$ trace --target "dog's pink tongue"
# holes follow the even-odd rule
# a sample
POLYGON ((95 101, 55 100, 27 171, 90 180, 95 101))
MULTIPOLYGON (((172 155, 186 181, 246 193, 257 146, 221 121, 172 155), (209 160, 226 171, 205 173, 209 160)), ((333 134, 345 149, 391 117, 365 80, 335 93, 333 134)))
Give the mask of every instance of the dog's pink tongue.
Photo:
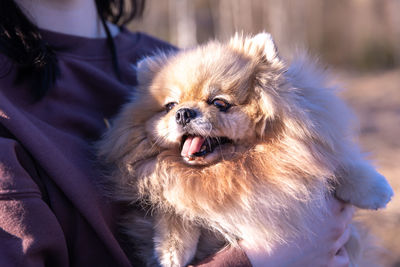
POLYGON ((181 152, 181 156, 188 157, 200 151, 201 148, 205 140, 203 137, 197 136, 189 136, 185 141, 181 152))

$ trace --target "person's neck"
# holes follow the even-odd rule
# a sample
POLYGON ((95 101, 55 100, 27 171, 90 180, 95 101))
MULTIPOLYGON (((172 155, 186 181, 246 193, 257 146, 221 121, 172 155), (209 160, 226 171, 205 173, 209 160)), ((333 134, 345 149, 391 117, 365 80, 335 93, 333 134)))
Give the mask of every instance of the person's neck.
MULTIPOLYGON (((16 0, 16 2, 31 21, 40 28, 46 30, 72 35, 93 38, 102 38, 106 36, 105 31, 99 18, 94 0, 40 0, 36 1, 28 0, 16 0)), ((118 27, 109 23, 111 35, 115 36, 118 32, 118 27)))

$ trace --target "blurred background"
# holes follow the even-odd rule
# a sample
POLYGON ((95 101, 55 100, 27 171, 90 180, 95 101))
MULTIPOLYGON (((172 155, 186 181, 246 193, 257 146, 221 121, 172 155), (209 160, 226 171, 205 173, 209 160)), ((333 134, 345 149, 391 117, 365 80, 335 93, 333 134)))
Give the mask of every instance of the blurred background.
POLYGON ((211 39, 226 40, 236 32, 251 34, 266 31, 272 34, 283 58, 289 58, 295 50, 304 49, 317 58, 332 71, 333 82, 338 83, 345 89, 342 94, 355 111, 360 120, 359 131, 361 145, 375 163, 381 173, 386 176, 395 190, 395 197, 384 211, 360 211, 358 216, 369 228, 381 246, 379 253, 385 267, 400 267, 400 0, 162 0, 146 0, 146 7, 143 18, 128 25, 131 30, 142 31, 167 41, 181 48, 188 47, 205 42, 211 39))

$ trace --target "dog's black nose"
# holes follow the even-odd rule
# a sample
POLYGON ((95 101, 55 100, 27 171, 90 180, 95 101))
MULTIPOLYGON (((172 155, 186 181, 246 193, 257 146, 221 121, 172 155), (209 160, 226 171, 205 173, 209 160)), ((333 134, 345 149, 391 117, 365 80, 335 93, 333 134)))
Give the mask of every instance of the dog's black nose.
POLYGON ((190 120, 196 117, 197 115, 196 111, 192 109, 186 108, 180 108, 176 113, 176 117, 175 115, 176 121, 177 123, 183 126, 184 126, 191 121, 190 120))

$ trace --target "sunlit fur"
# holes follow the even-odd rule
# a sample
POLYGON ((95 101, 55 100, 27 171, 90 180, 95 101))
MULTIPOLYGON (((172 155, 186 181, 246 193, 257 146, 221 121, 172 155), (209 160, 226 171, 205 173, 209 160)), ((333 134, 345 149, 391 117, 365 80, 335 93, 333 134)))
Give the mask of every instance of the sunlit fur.
MULTIPOLYGON (((154 239, 154 244, 143 245, 141 253, 148 265, 183 266, 193 258, 201 229, 211 230, 233 245, 242 238, 271 250, 279 242, 288 242, 299 233, 313 233, 308 220, 317 220, 325 211, 327 196, 336 190, 338 197, 364 208, 379 208, 385 206, 392 194, 390 186, 362 156, 353 138, 350 126, 352 115, 335 93, 335 89, 327 87, 324 75, 312 62, 302 57, 288 64, 278 57, 277 50, 269 34, 263 33, 253 37, 236 36, 227 43, 211 42, 199 47, 178 52, 162 53, 143 60, 137 67, 139 85, 135 90, 131 102, 126 104, 99 146, 100 157, 112 172, 109 178, 113 185, 112 195, 114 199, 132 204, 137 202, 149 211, 146 218, 128 214, 122 225, 133 240, 143 244, 154 239), (185 132, 175 121, 176 110, 183 107, 192 108, 198 111, 199 117, 188 126, 192 134, 217 137, 224 136, 233 140, 233 144, 227 145, 210 161, 203 165, 188 165, 180 155, 181 138, 185 132), (214 97, 223 97, 233 105, 226 113, 209 104, 214 97), (179 103, 168 113, 164 105, 171 102, 179 103), (148 231, 136 231, 146 224, 148 231)), ((212 250, 221 245, 210 238, 202 238, 200 246, 203 250, 205 241, 212 250)))

